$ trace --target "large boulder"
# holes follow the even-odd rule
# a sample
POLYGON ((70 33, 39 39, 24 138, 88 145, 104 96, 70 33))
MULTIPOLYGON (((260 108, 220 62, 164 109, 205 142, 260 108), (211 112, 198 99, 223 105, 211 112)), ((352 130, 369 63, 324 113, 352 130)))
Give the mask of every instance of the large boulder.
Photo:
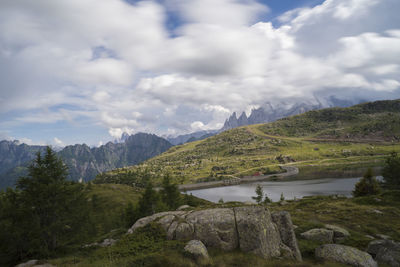
POLYGON ((301 253, 299 249, 296 237, 294 230, 295 228, 293 224, 289 213, 285 211, 279 211, 281 212, 276 212, 272 213, 272 218, 278 229, 282 243, 288 247, 291 253, 290 257, 299 261, 302 261, 302 258, 301 253))
POLYGON ((236 229, 235 220, 233 209, 225 208, 219 208, 215 209, 211 209, 196 211, 191 213, 186 216, 186 222, 181 223, 187 223, 194 226, 193 239, 201 240, 207 247, 212 247, 221 249, 227 251, 232 250, 238 247, 238 237, 236 229))
POLYGON ((260 206, 245 206, 243 207, 210 209, 195 211, 176 211, 159 213, 140 219, 129 229, 128 233, 133 233, 136 229, 144 226, 150 223, 155 222, 159 224, 166 230, 168 239, 185 240, 199 240, 203 242, 205 246, 230 251, 238 248, 245 252, 252 252, 265 258, 278 257, 284 257, 299 260, 301 260, 301 255, 297 245, 297 241, 294 232, 289 213, 277 213, 272 217, 268 209, 260 206))
POLYGON ((301 237, 308 240, 316 241, 326 244, 333 243, 333 239, 334 233, 332 230, 316 228, 314 229, 312 229, 303 233, 301 233, 301 237))
POLYGON ((186 213, 183 211, 168 211, 170 212, 165 212, 157 213, 153 215, 141 218, 142 219, 137 220, 133 226, 128 230, 128 234, 132 234, 136 229, 144 226, 160 218, 162 218, 166 216, 171 219, 171 222, 161 223, 162 226, 166 226, 166 224, 171 223, 173 219, 177 216, 184 214, 186 213))
POLYGON ((352 247, 336 244, 326 244, 319 247, 315 249, 315 257, 319 260, 324 260, 333 261, 354 266, 365 267, 378 267, 377 263, 375 262, 370 254, 364 252, 352 247))
POLYGON ((210 263, 210 258, 207 249, 203 243, 201 241, 197 240, 191 240, 185 245, 184 250, 186 254, 187 254, 195 260, 198 264, 202 265, 206 265, 210 263))
POLYGON ((235 213, 237 232, 239 236, 239 246, 242 251, 247 252, 251 252, 262 256, 266 258, 276 257, 280 256, 280 243, 281 245, 280 235, 276 225, 273 223, 270 212, 265 208, 258 206, 253 206, 249 207, 238 207, 233 209, 235 213))
POLYGON ((384 264, 397 267, 400 266, 400 244, 399 242, 395 242, 391 240, 374 240, 369 243, 367 250, 367 252, 371 254, 379 264, 384 264))

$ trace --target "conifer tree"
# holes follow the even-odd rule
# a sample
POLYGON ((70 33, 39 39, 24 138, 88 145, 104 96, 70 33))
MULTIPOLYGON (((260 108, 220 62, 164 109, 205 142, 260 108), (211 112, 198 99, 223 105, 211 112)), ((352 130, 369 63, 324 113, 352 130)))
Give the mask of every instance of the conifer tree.
POLYGON ((47 147, 46 153, 43 157, 39 152, 29 168, 28 176, 18 179, 16 190, 9 190, 3 199, 3 203, 7 203, 7 207, 3 211, 3 215, 0 219, 0 226, 5 227, 1 230, 10 232, 6 250, 8 250, 9 258, 16 260, 21 260, 27 257, 35 256, 51 256, 56 250, 65 246, 72 241, 81 239, 85 230, 85 224, 88 220, 87 203, 84 193, 84 188, 82 184, 72 182, 67 180, 67 168, 50 147, 47 147))
POLYGON ((392 189, 400 189, 400 157, 397 152, 392 152, 389 157, 386 158, 385 165, 382 171, 382 175, 384 179, 385 183, 386 186, 392 189))
POLYGON ((256 189, 255 190, 256 196, 254 197, 253 195, 252 199, 254 199, 259 205, 262 202, 264 194, 261 185, 257 185, 256 189))
POLYGON ((380 191, 380 187, 378 182, 373 175, 373 172, 371 168, 369 168, 362 179, 355 185, 355 189, 352 194, 356 197, 362 196, 373 195, 378 194, 380 191))
POLYGON ((180 193, 177 185, 171 183, 169 174, 167 174, 163 177, 162 186, 162 192, 161 190, 162 199, 164 202, 169 208, 170 209, 175 210, 180 205, 181 199, 180 193))

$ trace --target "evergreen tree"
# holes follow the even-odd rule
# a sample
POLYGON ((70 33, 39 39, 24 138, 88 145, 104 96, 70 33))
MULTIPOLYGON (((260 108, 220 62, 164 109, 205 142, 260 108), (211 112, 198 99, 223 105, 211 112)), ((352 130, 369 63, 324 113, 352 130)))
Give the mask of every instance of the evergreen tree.
POLYGON ((271 200, 267 195, 266 193, 265 196, 263 203, 264 201, 264 205, 265 204, 273 202, 271 200))
POLYGON ((386 158, 385 165, 382 171, 382 175, 384 179, 385 183, 386 186, 392 189, 400 189, 400 157, 396 152, 392 152, 389 157, 386 158))
POLYGON ((179 190, 177 185, 170 182, 170 176, 171 175, 167 174, 163 177, 162 185, 162 189, 161 193, 162 199, 167 206, 171 209, 174 210, 179 207, 179 206, 181 202, 181 198, 179 190))
POLYGON ((127 227, 131 227, 135 222, 138 218, 138 216, 137 212, 132 203, 133 202, 129 202, 126 208, 125 209, 124 216, 125 222, 127 227))
POLYGON ((154 190, 151 181, 147 181, 146 187, 144 192, 140 198, 139 201, 138 206, 139 204, 138 209, 140 216, 141 217, 143 217, 154 214, 158 210, 157 205, 159 201, 159 197, 158 193, 154 190))
POLYGON ((3 208, 0 223, 1 230, 9 233, 1 236, 8 239, 6 247, 0 247, 1 251, 7 253, 10 261, 19 261, 25 258, 36 256, 42 256, 46 257, 52 255, 57 250, 64 247, 72 241, 80 240, 83 236, 87 220, 87 208, 83 185, 73 182, 67 181, 67 168, 51 149, 47 147, 45 156, 43 158, 39 151, 36 158, 30 166, 28 176, 18 179, 16 190, 8 190, 2 198, 3 208))
POLYGON ((264 193, 263 194, 263 190, 261 186, 262 185, 257 185, 256 189, 255 190, 256 196, 254 197, 253 195, 252 199, 254 199, 259 205, 262 202, 264 193))
POLYGON ((362 196, 373 195, 378 194, 380 191, 380 187, 378 182, 373 176, 373 172, 371 168, 369 168, 362 179, 355 185, 355 189, 352 194, 356 197, 362 196))

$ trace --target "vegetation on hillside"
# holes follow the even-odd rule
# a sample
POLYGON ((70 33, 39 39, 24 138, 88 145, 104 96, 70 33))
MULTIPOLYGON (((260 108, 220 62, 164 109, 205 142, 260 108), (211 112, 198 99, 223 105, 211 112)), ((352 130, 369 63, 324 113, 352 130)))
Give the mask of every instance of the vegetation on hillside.
POLYGON ((173 147, 166 152, 139 165, 115 170, 99 175, 94 182, 109 183, 140 184, 145 171, 151 176, 156 185, 160 185, 165 173, 170 173, 172 181, 179 184, 226 179, 251 175, 269 174, 281 172, 279 165, 284 164, 294 164, 301 168, 319 169, 318 177, 322 175, 325 170, 333 169, 333 175, 346 174, 345 170, 350 169, 350 176, 361 175, 370 167, 377 167, 382 166, 386 156, 394 151, 400 153, 400 100, 393 100, 363 104, 348 108, 337 108, 314 111, 280 120, 272 123, 246 126, 230 130, 204 140, 173 147))

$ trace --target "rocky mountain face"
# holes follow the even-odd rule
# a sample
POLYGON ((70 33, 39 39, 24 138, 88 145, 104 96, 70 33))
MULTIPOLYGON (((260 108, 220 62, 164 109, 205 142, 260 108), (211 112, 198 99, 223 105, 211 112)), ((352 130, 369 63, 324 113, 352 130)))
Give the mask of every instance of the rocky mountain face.
MULTIPOLYGON (((114 143, 110 142, 103 146, 91 148, 85 144, 79 144, 68 146, 57 153, 68 167, 70 179, 88 181, 92 179, 99 173, 113 169, 137 164, 145 160, 155 156, 169 149, 173 145, 166 140, 153 134, 140 133, 126 137, 124 142, 120 143, 114 143)), ((34 159, 37 152, 46 150, 44 146, 31 146, 9 141, 0 141, 0 189, 9 186, 13 186, 18 177, 26 175, 29 162, 34 159)))
POLYGON ((348 107, 361 102, 363 100, 355 101, 342 100, 334 97, 330 97, 325 99, 318 99, 300 100, 292 99, 276 102, 268 102, 260 108, 253 109, 248 117, 244 111, 238 118, 236 112, 235 112, 226 120, 221 131, 223 131, 234 128, 247 125, 255 124, 272 122, 282 118, 301 114, 308 111, 331 107, 348 107))
POLYGON ((10 141, 4 140, 0 142, 0 188, 8 187, 11 184, 9 183, 14 181, 14 177, 7 178, 14 173, 10 172, 12 169, 17 176, 20 173, 22 169, 26 169, 26 167, 19 167, 34 159, 37 152, 46 150, 44 146, 32 146, 24 144, 20 144, 18 140, 10 141))

